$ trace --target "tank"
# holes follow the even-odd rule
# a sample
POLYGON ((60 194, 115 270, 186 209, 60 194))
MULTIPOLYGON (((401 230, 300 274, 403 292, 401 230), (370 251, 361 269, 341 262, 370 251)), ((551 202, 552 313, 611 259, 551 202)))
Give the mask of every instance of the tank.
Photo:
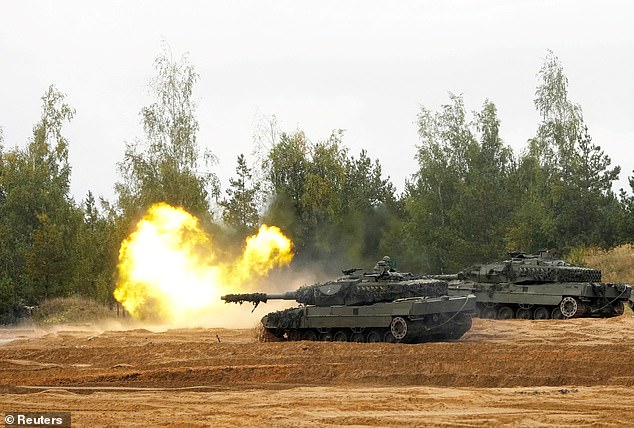
POLYGON ((535 254, 509 253, 510 259, 500 262, 475 265, 453 275, 433 275, 431 278, 449 280, 449 294, 455 296, 474 294, 477 300, 476 311, 478 317, 494 319, 520 318, 525 319, 557 319, 583 317, 611 317, 623 314, 625 304, 632 301, 631 286, 624 284, 602 283, 600 270, 572 265, 563 260, 553 258, 546 252, 535 254))
POLYGON ((311 340, 365 342, 394 342, 413 343, 459 339, 470 328, 476 302, 474 295, 448 296, 448 282, 442 280, 419 278, 413 275, 394 272, 385 275, 369 274, 356 275, 357 268, 343 271, 344 276, 332 281, 304 286, 296 290, 278 294, 259 293, 231 294, 220 297, 227 303, 239 303, 250 302, 255 305, 254 310, 261 303, 276 299, 296 301, 300 306, 267 314, 260 321, 268 339, 279 340, 311 340))

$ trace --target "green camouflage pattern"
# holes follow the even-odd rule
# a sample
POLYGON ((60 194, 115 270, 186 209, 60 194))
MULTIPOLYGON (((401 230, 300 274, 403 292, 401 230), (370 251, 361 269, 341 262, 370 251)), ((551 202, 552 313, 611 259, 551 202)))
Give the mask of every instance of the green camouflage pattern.
POLYGON ((336 280, 301 287, 297 290, 278 294, 260 293, 228 294, 220 298, 228 303, 250 302, 257 306, 272 299, 293 300, 300 303, 299 307, 269 313, 262 318, 261 323, 265 333, 263 340, 316 340, 331 341, 419 343, 427 341, 459 339, 471 326, 472 315, 477 307, 474 295, 448 296, 448 285, 446 281, 419 277, 398 272, 374 273, 355 275, 357 269, 345 270, 344 276, 336 280))
POLYGON ((632 287, 625 284, 601 283, 601 270, 574 266, 562 260, 553 259, 546 253, 531 255, 520 253, 510 253, 510 260, 472 266, 456 274, 450 275, 434 275, 430 278, 449 280, 449 294, 457 296, 474 294, 477 300, 477 316, 485 318, 496 319, 520 318, 525 319, 558 319, 582 317, 610 317, 622 315, 625 303, 632 302, 632 287))

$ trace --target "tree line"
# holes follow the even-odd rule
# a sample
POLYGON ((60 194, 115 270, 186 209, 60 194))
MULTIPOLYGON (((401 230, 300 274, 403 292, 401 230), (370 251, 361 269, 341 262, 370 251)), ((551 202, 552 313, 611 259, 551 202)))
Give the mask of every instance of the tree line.
POLYGON ((500 138, 500 122, 495 104, 486 99, 479 111, 467 112, 462 95, 452 95, 437 111, 422 106, 417 117, 419 140, 416 146, 417 165, 401 194, 383 173, 378 159, 371 159, 365 150, 353 155, 345 145, 343 131, 335 130, 324 140, 313 141, 300 130, 282 132, 273 117, 257 135, 254 154, 237 156, 235 174, 223 192, 214 169, 217 159, 211 151, 201 151, 197 138, 198 124, 193 92, 199 76, 186 55, 175 61, 166 50, 155 59, 155 75, 148 83, 153 102, 140 111, 143 136, 127 144, 120 163, 113 202, 88 193, 83 201, 75 201, 70 193, 69 143, 62 132, 76 112, 54 85, 42 95, 42 113, 25 148, 7 148, 0 129, 0 323, 14 322, 23 307, 35 305, 50 297, 82 295, 104 303, 112 302, 119 244, 150 205, 161 200, 192 212, 226 252, 237 251, 243 239, 264 223, 280 226, 295 244, 295 266, 317 265, 334 274, 345 266, 371 266, 381 255, 388 254, 403 268, 417 272, 452 273, 474 262, 496 260, 511 250, 535 251, 546 248, 566 254, 575 249, 590 246, 608 247, 634 241, 634 178, 628 179, 631 189, 615 194, 611 187, 621 171, 592 139, 580 106, 569 99, 568 82, 559 59, 549 51, 539 72, 534 104, 540 118, 536 133, 518 154, 500 138))

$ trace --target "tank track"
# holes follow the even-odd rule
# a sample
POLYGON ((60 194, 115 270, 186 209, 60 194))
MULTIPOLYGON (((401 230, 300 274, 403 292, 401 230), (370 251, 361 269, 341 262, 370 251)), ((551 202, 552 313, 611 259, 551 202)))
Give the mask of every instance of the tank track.
POLYGON ((617 301, 610 304, 598 306, 598 304, 594 306, 573 297, 564 297, 559 305, 529 305, 507 304, 477 304, 477 316, 481 318, 492 319, 533 319, 537 320, 548 319, 562 319, 571 318, 594 317, 608 318, 622 315, 624 311, 624 305, 622 301, 617 301))
POLYGON ((278 341, 323 341, 373 343, 383 342, 388 343, 418 343, 432 341, 455 340, 461 338, 472 326, 472 317, 470 313, 439 313, 426 316, 422 318, 413 320, 406 317, 395 316, 389 328, 356 328, 306 329, 291 327, 289 323, 284 327, 270 328, 262 327, 258 339, 263 342, 278 341))

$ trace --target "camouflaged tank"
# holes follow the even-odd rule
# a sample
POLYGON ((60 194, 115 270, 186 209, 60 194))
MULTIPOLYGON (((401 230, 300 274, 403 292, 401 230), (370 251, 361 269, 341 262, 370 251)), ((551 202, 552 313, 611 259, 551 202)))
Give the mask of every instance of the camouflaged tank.
POLYGON ((547 252, 542 252, 538 255, 519 253, 509 253, 510 259, 505 261, 487 264, 475 265, 455 275, 433 275, 432 278, 449 280, 449 295, 475 295, 477 300, 477 317, 496 319, 520 318, 527 319, 558 319, 578 317, 611 317, 623 314, 625 303, 632 302, 631 286, 624 284, 601 283, 601 271, 596 269, 574 266, 562 260, 552 258, 547 252))
POLYGON ((474 295, 448 296, 448 283, 442 280, 422 279, 409 274, 390 272, 386 274, 370 274, 354 275, 359 269, 343 270, 344 276, 336 280, 302 287, 296 290, 280 294, 254 293, 225 295, 220 298, 226 302, 240 303, 250 302, 256 305, 275 299, 294 300, 301 306, 267 314, 262 318, 261 323, 268 338, 262 340, 311 340, 365 342, 395 342, 414 343, 439 340, 457 339, 470 329, 472 317, 475 310, 475 299, 474 295))

